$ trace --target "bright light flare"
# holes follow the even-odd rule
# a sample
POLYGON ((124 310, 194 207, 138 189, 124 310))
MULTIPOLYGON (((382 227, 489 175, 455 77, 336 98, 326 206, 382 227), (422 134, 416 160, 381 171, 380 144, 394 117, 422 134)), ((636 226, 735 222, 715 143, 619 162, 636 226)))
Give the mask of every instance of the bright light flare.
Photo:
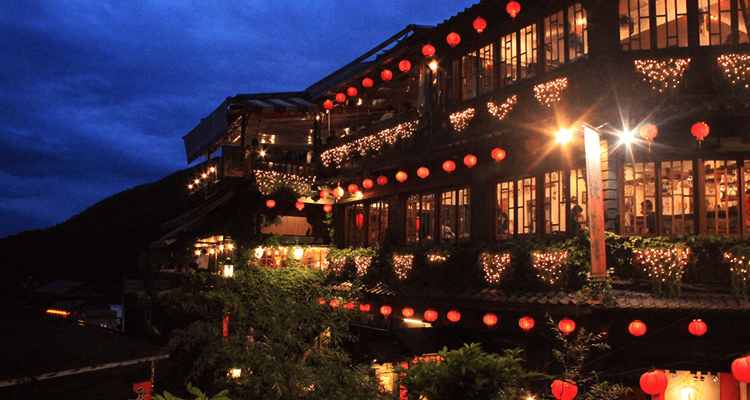
POLYGON ((625 145, 629 145, 634 142, 635 138, 634 132, 630 131, 625 131, 620 133, 619 132, 620 143, 625 145))
POLYGON ((566 144, 573 140, 573 136, 574 130, 572 129, 562 129, 555 134, 556 140, 556 142, 562 144, 566 144))
POLYGON ((437 61, 434 60, 429 63, 429 67, 433 72, 437 70, 438 66, 438 65, 437 61))

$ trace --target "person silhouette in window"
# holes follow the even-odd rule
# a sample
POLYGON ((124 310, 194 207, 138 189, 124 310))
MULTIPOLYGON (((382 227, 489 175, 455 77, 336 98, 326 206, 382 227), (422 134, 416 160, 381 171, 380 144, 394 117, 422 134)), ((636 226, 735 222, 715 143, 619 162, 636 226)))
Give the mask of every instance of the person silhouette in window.
POLYGON ((648 234, 656 234, 656 218, 653 207, 653 202, 650 200, 646 200, 641 203, 641 213, 645 218, 646 225, 643 233, 648 234))

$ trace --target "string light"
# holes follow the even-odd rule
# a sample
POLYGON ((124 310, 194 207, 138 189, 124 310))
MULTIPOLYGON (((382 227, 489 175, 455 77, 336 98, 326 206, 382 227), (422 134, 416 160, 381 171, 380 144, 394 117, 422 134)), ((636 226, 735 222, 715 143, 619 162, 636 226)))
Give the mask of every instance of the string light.
POLYGON ((428 263, 433 264, 439 264, 445 262, 449 256, 447 255, 446 255, 434 253, 427 255, 427 259, 428 263))
POLYGON ((469 108, 465 110, 453 113, 449 117, 455 131, 459 132, 466 128, 471 120, 475 114, 475 108, 469 108))
POLYGON ((406 279, 409 271, 412 269, 414 256, 409 254, 402 255, 394 254, 393 257, 394 271, 399 279, 406 279))
POLYGON ((365 275, 372 262, 373 256, 355 256, 354 259, 357 272, 358 276, 362 276, 365 275))
POLYGON ((542 253, 533 253, 533 266, 537 271, 537 276, 544 282, 553 286, 561 279, 564 263, 568 260, 569 254, 567 251, 556 251, 558 252, 542 253))
POLYGON ((746 260, 744 256, 736 257, 729 253, 724 253, 724 261, 730 263, 730 271, 732 278, 732 282, 733 290, 738 293, 744 293, 747 287, 747 283, 750 278, 750 260, 746 260))
POLYGON ((345 257, 337 257, 339 258, 334 258, 330 260, 329 266, 329 270, 335 274, 339 274, 343 272, 347 262, 347 258, 345 257))
POLYGON ((259 191, 264 195, 270 195, 282 187, 285 186, 292 190, 296 194, 301 195, 311 190, 311 185, 315 180, 315 176, 307 178, 292 174, 289 174, 272 171, 256 170, 255 173, 256 181, 259 191))
POLYGON ((633 252, 636 262, 644 266, 644 272, 648 274, 652 281, 657 294, 662 293, 662 286, 666 286, 673 295, 678 289, 690 256, 690 249, 683 247, 674 247, 672 248, 636 249, 633 252))
POLYGON ((191 183, 188 184, 188 188, 192 193, 203 187, 208 185, 217 181, 216 168, 212 166, 205 172, 200 173, 199 177, 194 179, 191 183))
POLYGON ((742 85, 745 89, 750 88, 750 55, 746 54, 726 54, 720 56, 717 60, 719 65, 723 68, 724 75, 730 80, 733 85, 742 85))
POLYGON ((652 89, 662 91, 669 89, 674 89, 680 84, 684 73, 690 64, 690 59, 671 59, 668 61, 661 62, 654 60, 634 60, 636 70, 644 75, 644 81, 651 83, 652 89))
POLYGON ((376 134, 365 136, 349 143, 343 144, 325 151, 321 155, 321 162, 327 167, 334 165, 339 169, 342 163, 350 158, 355 154, 365 155, 370 152, 376 152, 380 151, 384 143, 393 144, 399 139, 409 138, 418 128, 419 121, 415 120, 402 123, 394 127, 380 131, 376 134))
POLYGON ((510 254, 506 253, 502 254, 495 254, 483 253, 481 256, 481 262, 485 275, 486 280, 490 283, 498 283, 504 270, 510 265, 511 259, 510 254))
POLYGON ((538 101, 542 104, 549 107, 555 102, 560 100, 560 95, 561 91, 567 88, 567 78, 559 78, 549 82, 539 84, 534 86, 535 95, 538 101))
POLYGON ((510 112, 517 101, 517 97, 518 96, 514 95, 507 99, 503 104, 497 105, 492 102, 488 102, 487 105, 489 112, 500 120, 504 119, 508 112, 510 112))

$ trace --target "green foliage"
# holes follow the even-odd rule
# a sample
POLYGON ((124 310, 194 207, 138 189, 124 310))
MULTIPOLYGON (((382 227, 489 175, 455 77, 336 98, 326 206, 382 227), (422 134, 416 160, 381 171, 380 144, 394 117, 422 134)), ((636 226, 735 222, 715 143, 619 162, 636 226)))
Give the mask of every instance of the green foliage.
POLYGON ((409 369, 399 367, 394 369, 401 377, 400 383, 408 390, 408 399, 419 399, 423 396, 431 400, 490 399, 507 399, 518 398, 522 390, 523 380, 537 374, 525 372, 521 366, 520 349, 506 350, 502 356, 484 352, 479 344, 466 344, 461 349, 449 351, 446 347, 438 354, 444 360, 437 362, 420 361, 409 369))
POLYGON ((730 265, 731 283, 731 291, 733 295, 744 298, 746 301, 748 298, 748 280, 750 280, 750 245, 744 243, 736 245, 729 250, 731 257, 729 261, 730 265))

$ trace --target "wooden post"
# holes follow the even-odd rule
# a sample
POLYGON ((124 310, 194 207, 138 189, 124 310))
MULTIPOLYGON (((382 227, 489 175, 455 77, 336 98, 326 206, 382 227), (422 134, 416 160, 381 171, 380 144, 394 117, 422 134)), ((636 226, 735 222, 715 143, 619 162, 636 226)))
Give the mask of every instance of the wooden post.
POLYGON ((591 251, 591 271, 593 280, 600 280, 605 279, 607 275, 606 258, 604 210, 600 154, 600 137, 599 132, 589 127, 584 125, 584 136, 587 174, 587 184, 588 218, 590 237, 591 251))

